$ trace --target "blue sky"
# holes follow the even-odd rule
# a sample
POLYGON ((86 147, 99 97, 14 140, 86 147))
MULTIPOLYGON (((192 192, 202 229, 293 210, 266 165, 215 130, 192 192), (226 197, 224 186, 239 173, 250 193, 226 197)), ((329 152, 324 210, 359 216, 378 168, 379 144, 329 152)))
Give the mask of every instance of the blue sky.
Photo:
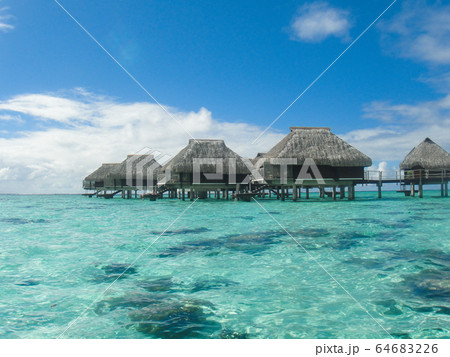
POLYGON ((102 162, 117 161, 145 146, 172 154, 186 144, 189 137, 173 118, 182 123, 195 137, 223 137, 229 146, 240 154, 252 157, 259 151, 266 151, 287 133, 289 126, 329 126, 333 131, 373 158, 375 168, 394 169, 410 149, 429 135, 446 149, 450 149, 450 5, 443 1, 397 1, 266 134, 253 146, 252 141, 379 15, 393 2, 384 0, 368 1, 138 1, 62 0, 58 1, 172 114, 168 116, 118 65, 101 50, 54 1, 0 0, 0 177, 11 190, 30 192, 79 192, 79 181, 102 162), (52 182, 41 187, 37 181, 52 182))

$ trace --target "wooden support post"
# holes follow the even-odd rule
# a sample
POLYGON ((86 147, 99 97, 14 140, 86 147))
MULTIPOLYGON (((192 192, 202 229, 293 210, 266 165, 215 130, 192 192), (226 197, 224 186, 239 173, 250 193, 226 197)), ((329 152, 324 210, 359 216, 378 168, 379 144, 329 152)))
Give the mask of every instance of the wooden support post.
POLYGON ((332 189, 332 196, 333 200, 336 200, 336 186, 333 186, 332 189))
POLYGON ((281 201, 285 201, 285 189, 283 186, 281 189, 281 201))
POLYGON ((380 171, 378 172, 379 180, 379 181, 377 185, 378 187, 378 198, 381 199, 382 197, 382 193, 381 189, 382 185, 382 173, 384 172, 380 171))
POLYGON ((125 190, 122 190, 121 195, 122 195, 122 199, 125 199, 125 190))
POLYGON ((324 187, 319 187, 319 196, 320 198, 324 198, 324 187))
POLYGON ((240 184, 236 184, 235 199, 233 200, 238 201, 238 195, 240 191, 240 184))
POLYGON ((412 183, 411 182, 410 189, 410 193, 411 191, 410 195, 411 197, 415 197, 415 185, 412 183))
POLYGON ((309 196, 309 187, 306 187, 306 199, 307 199, 311 198, 309 196))
POLYGON ((297 199, 297 187, 295 184, 292 188, 293 195, 292 196, 293 201, 296 201, 297 199))
POLYGON ((226 200, 229 200, 229 190, 227 189, 225 190, 226 200))
POLYGON ((423 198, 423 185, 421 181, 419 184, 419 190, 418 195, 419 193, 419 198, 423 198))
POLYGON ((298 198, 301 199, 301 193, 302 187, 301 185, 298 189, 298 198))
POLYGON ((344 199, 345 197, 345 186, 340 186, 340 199, 344 199))
POLYGON ((353 194, 352 189, 353 191, 353 186, 352 184, 348 186, 348 199, 349 201, 353 200, 353 194))
POLYGON ((444 185, 445 184, 441 183, 441 197, 444 197, 444 185))
POLYGON ((193 189, 194 188, 190 187, 189 192, 189 197, 190 201, 193 201, 194 199, 194 194, 193 189))
POLYGON ((445 186, 445 197, 448 197, 448 181, 446 181, 445 186))
POLYGON ((137 192, 139 191, 135 190, 135 198, 137 198, 137 192))
POLYGON ((185 190, 186 189, 182 188, 182 200, 185 201, 185 190))
POLYGON ((220 199, 220 190, 216 190, 216 199, 220 199))
POLYGON ((280 190, 278 186, 276 190, 277 194, 277 200, 280 199, 280 190))

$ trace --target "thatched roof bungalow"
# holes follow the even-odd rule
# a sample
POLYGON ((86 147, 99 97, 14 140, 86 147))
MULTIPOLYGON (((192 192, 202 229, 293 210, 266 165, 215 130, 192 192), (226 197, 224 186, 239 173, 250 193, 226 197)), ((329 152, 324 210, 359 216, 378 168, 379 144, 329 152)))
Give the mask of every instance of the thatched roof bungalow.
POLYGON ((442 178, 448 179, 450 175, 450 154, 428 137, 417 146, 412 149, 400 164, 400 169, 405 170, 405 178, 410 179, 427 178, 429 181, 434 179, 438 182, 442 182, 442 178))
POLYGON ((109 172, 105 181, 106 186, 112 189, 124 188, 125 187, 135 189, 146 189, 151 186, 156 186, 157 176, 160 170, 161 166, 155 159, 153 154, 136 154, 134 155, 128 155, 126 159, 119 164, 118 164, 109 172))
POLYGON ((196 190, 212 188, 216 189, 225 188, 240 182, 250 173, 241 156, 236 153, 226 146, 223 140, 205 139, 190 139, 188 145, 184 148, 166 164, 162 168, 159 176, 159 180, 168 186, 185 187, 195 186, 196 190), (215 177, 210 176, 220 172, 220 166, 223 172, 215 177))
POLYGON ((430 170, 450 170, 450 154, 428 137, 417 146, 412 149, 400 164, 400 169, 405 170, 413 170, 417 169, 430 170))
POLYGON ((296 159, 297 163, 287 166, 287 184, 295 183, 295 179, 298 178, 302 166, 307 159, 312 159, 317 166, 321 176, 325 179, 337 180, 342 179, 364 179, 364 168, 372 164, 372 160, 367 156, 331 132, 329 128, 291 127, 291 132, 263 156, 266 158, 263 168, 264 179, 268 182, 274 184, 280 183, 280 165, 273 163, 278 159, 296 159))
POLYGON ((116 166, 121 165, 118 163, 104 163, 97 169, 86 177, 83 181, 83 189, 89 190, 90 189, 99 189, 105 187, 105 181, 109 174, 113 171, 116 166))

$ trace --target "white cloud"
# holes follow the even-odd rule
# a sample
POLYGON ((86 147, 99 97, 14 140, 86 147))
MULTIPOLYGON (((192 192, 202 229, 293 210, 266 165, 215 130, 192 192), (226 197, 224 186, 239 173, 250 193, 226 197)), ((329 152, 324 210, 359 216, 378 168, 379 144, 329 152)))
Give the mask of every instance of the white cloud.
POLYGON ((433 65, 450 65, 450 6, 443 6, 439 1, 431 5, 423 1, 414 1, 412 2, 405 2, 401 12, 389 20, 385 20, 380 23, 379 27, 382 31, 384 43, 394 54, 413 59, 433 65))
POLYGON ((10 121, 23 122, 23 121, 20 115, 1 114, 0 114, 0 122, 1 120, 6 121, 10 121))
POLYGON ((449 124, 450 112, 450 94, 442 98, 432 101, 427 101, 414 104, 392 104, 389 102, 372 102, 364 107, 365 115, 366 118, 376 119, 388 123, 402 123, 412 125, 419 124, 419 123, 428 125, 433 124, 449 124))
POLYGON ((374 102, 368 105, 364 108, 365 116, 383 122, 382 126, 371 128, 352 131, 340 136, 342 137, 363 152, 371 157, 375 161, 401 161, 409 151, 427 137, 429 137, 448 150, 450 147, 450 95, 433 101, 420 102, 415 104, 391 104, 387 102, 374 102))
POLYGON ((352 26, 349 18, 350 16, 349 12, 345 10, 332 7, 326 2, 317 1, 319 2, 309 3, 302 6, 299 10, 297 14, 293 19, 291 25, 291 31, 293 39, 306 42, 320 42, 328 37, 332 36, 347 40, 349 39, 349 30, 352 26))
POLYGON ((0 31, 6 32, 14 29, 14 26, 8 23, 8 19, 9 20, 13 17, 10 15, 5 15, 1 13, 3 13, 9 9, 10 8, 4 7, 2 8, 0 8, 0 31))
MULTIPOLYGON (((71 97, 54 94, 32 94, 16 96, 0 103, 0 116, 28 115, 31 121, 44 121, 52 127, 35 131, 25 131, 11 138, 0 138, 0 178, 3 182, 0 186, 2 192, 46 193, 65 192, 81 192, 81 182, 84 177, 95 169, 103 162, 121 162, 129 153, 134 153, 147 146, 163 153, 173 155, 186 145, 189 137, 184 130, 157 105, 145 102, 123 103, 78 90, 71 97)), ((243 123, 226 123, 213 118, 211 112, 204 108, 196 112, 180 112, 173 108, 165 108, 197 138, 222 138, 230 148, 243 156, 254 157, 258 151, 266 150, 280 140, 284 135, 271 132, 266 135, 254 147, 248 138, 257 137, 263 128, 243 123)))

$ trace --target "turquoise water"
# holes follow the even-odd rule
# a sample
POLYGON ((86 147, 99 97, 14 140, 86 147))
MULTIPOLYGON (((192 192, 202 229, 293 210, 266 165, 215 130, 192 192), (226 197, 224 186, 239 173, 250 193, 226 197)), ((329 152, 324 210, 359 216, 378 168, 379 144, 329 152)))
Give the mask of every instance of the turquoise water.
POLYGON ((299 202, 268 200, 259 201, 311 255, 310 257, 257 203, 209 200, 198 201, 158 239, 160 233, 170 225, 191 202, 165 199, 154 202, 137 200, 108 200, 75 196, 0 196, 0 338, 193 338, 389 338, 384 329, 395 338, 449 338, 450 286, 449 199, 437 197, 439 192, 427 192, 424 199, 404 197, 397 193, 385 193, 382 200, 375 199, 376 193, 358 193, 356 202, 311 199, 299 202), (360 307, 319 265, 326 269, 359 303, 360 307), (111 284, 140 254, 139 260, 118 280, 111 284), (361 307, 373 315, 373 320, 361 307))

